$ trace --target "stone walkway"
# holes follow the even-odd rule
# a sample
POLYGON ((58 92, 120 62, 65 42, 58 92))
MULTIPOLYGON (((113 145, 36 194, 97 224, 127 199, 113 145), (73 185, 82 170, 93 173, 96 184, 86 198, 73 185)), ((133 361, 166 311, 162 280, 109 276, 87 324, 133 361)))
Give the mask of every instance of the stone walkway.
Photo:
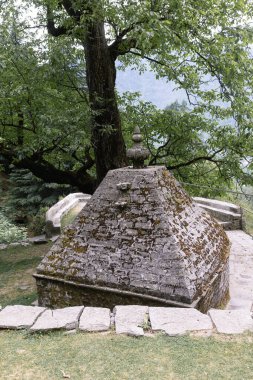
POLYGON ((25 329, 32 333, 39 332, 46 332, 54 330, 64 330, 70 332, 116 332, 116 334, 124 334, 132 336, 150 336, 153 332, 161 331, 170 336, 183 335, 190 332, 196 332, 209 336, 214 332, 224 334, 239 334, 248 331, 253 332, 253 321, 250 311, 246 309, 234 310, 225 310, 211 309, 206 316, 194 308, 177 308, 155 307, 139 306, 135 305, 127 306, 116 306, 112 312, 106 308, 76 306, 52 310, 41 307, 32 306, 14 305, 16 306, 6 306, 0 313, 0 329, 25 329))
POLYGON ((226 309, 241 309, 241 308, 250 310, 252 305, 253 297, 253 238, 241 230, 236 230, 232 231, 226 231, 227 234, 232 244, 230 256, 230 294, 231 298, 229 303, 226 309))
POLYGON ((253 238, 240 230, 226 231, 232 244, 230 259, 230 291, 231 299, 226 310, 211 309, 206 316, 195 309, 173 308, 138 306, 116 306, 113 311, 106 308, 101 308, 77 306, 60 309, 52 310, 43 307, 18 305, 14 306, 7 306, 1 310, 0 305, 0 329, 26 329, 31 332, 58 330, 65 330, 69 332, 85 331, 97 332, 104 331, 135 336, 148 336, 157 331, 162 331, 170 336, 181 335, 191 332, 197 332, 208 336, 213 333, 232 334, 237 334, 253 330, 252 308, 253 294, 253 238))

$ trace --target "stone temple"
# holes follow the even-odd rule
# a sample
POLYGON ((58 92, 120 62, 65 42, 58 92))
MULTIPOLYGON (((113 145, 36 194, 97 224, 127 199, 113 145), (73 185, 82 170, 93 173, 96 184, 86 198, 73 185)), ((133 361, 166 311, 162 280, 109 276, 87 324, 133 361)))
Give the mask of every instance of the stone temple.
POLYGON ((135 145, 127 154, 133 159, 133 166, 110 171, 75 221, 67 227, 37 268, 36 279, 40 305, 56 308, 71 305, 111 307, 121 304, 138 304, 160 306, 194 307, 204 312, 213 307, 217 307, 226 303, 229 296, 229 241, 222 227, 200 207, 196 205, 166 168, 162 166, 152 167, 142 167, 148 152, 141 146, 141 136, 137 128, 133 138, 135 145))

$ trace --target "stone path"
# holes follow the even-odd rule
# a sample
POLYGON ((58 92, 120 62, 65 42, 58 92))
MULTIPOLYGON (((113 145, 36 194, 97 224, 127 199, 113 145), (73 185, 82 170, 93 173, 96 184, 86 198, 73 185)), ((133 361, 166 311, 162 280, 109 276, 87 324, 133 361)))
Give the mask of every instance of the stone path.
POLYGON ((232 231, 226 231, 227 234, 232 244, 230 256, 230 294, 231 298, 229 303, 226 309, 241 309, 241 308, 250 310, 252 305, 253 297, 253 238, 241 230, 236 230, 232 231))
POLYGON ((26 329, 31 332, 44 332, 52 330, 85 331, 95 332, 102 331, 114 331, 118 334, 124 334, 134 336, 150 335, 151 332, 161 331, 170 336, 182 335, 191 332, 201 332, 210 335, 214 332, 225 334, 237 334, 249 331, 253 331, 253 321, 249 309, 233 310, 223 310, 211 309, 207 315, 203 314, 196 309, 186 308, 149 307, 145 306, 115 306, 113 313, 113 319, 109 309, 104 308, 76 306, 53 310, 35 306, 24 306, 17 305, 13 306, 7 306, 0 311, 0 329, 26 329))

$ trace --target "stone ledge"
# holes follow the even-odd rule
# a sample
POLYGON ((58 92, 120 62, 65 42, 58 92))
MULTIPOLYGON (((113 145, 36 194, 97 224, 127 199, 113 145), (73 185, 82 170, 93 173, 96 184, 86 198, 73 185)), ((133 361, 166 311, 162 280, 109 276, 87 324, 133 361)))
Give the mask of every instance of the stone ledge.
POLYGON ((199 206, 204 209, 218 221, 222 225, 225 230, 235 230, 243 228, 244 224, 243 211, 241 207, 231 203, 217 200, 215 199, 211 199, 199 197, 193 197, 194 202, 199 206))
POLYGON ((207 333, 209 337, 214 332, 220 334, 240 334, 249 331, 253 332, 253 321, 251 313, 249 309, 231 310, 225 310, 211 309, 208 314, 204 314, 195 309, 156 307, 141 306, 137 305, 121 306, 116 306, 112 313, 106 308, 76 306, 53 310, 42 307, 17 305, 0 308, 0 329, 25 329, 31 332, 42 332, 59 329, 70 331, 101 332, 104 331, 114 331, 118 334, 124 334, 132 336, 151 336, 145 331, 152 332, 161 331, 170 336, 182 335, 194 332, 200 332, 207 333))
POLYGON ((85 206, 88 201, 91 197, 91 195, 82 193, 71 193, 51 207, 46 213, 46 235, 51 238, 53 235, 57 235, 61 233, 61 220, 66 213, 67 213, 77 205, 82 203, 83 207, 85 206))

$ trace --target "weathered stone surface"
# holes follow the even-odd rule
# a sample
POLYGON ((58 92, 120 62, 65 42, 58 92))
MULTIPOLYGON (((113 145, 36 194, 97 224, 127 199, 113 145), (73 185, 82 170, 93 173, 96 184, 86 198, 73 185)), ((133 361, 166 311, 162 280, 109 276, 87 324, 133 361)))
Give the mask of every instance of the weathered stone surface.
POLYGON ((124 334, 136 336, 143 336, 144 334, 143 326, 147 323, 148 316, 148 312, 149 308, 146 306, 133 305, 131 306, 117 306, 114 308, 115 318, 115 326, 117 334, 124 334))
POLYGON ((161 330, 167 332, 165 333, 171 336, 185 334, 186 332, 204 330, 212 330, 213 326, 211 320, 207 315, 203 314, 196 309, 188 308, 162 308, 150 307, 149 312, 151 327, 153 331, 161 330))
POLYGON ((70 307, 62 309, 51 310, 47 310, 41 315, 30 329, 32 331, 45 331, 61 329, 72 330, 78 328, 78 321, 84 307, 82 306, 76 306, 74 307, 70 307))
POLYGON ((218 332, 218 333, 229 334, 239 334, 248 331, 253 331, 253 320, 250 312, 248 309, 234 310, 223 310, 211 309, 208 313, 212 320, 218 332))
POLYGON ((80 318, 79 326, 79 330, 84 331, 107 331, 110 327, 110 321, 111 317, 110 313, 110 309, 106 308, 86 307, 85 307, 83 312, 80 318))
POLYGON ((17 329, 28 328, 32 326, 36 320, 46 309, 42 307, 30 306, 17 305, 13 306, 6 306, 0 313, 0 328, 11 329, 17 329))
POLYGON ((230 260, 230 293, 231 299, 228 305, 227 309, 248 309, 253 300, 253 241, 251 236, 240 230, 226 232, 232 244, 231 249, 230 260))
POLYGON ((37 269, 39 304, 56 307, 67 297, 68 304, 75 305, 82 303, 86 306, 99 306, 98 297, 103 298, 103 306, 111 307, 114 289, 116 294, 120 289, 123 303, 130 304, 134 296, 139 297, 139 304, 142 295, 160 298, 159 302, 170 300, 194 305, 208 293, 208 304, 199 302, 200 309, 204 311, 223 302, 228 295, 228 264, 229 242, 222 228, 202 209, 195 204, 165 167, 149 167, 144 169, 124 168, 110 171, 88 203, 81 212, 73 224, 66 228, 49 253, 43 260, 37 269), (215 280, 216 286, 209 285, 215 280), (92 291, 92 297, 86 295, 92 291), (123 293, 129 290, 132 294, 123 293), (216 280, 217 272, 220 277, 216 280))

